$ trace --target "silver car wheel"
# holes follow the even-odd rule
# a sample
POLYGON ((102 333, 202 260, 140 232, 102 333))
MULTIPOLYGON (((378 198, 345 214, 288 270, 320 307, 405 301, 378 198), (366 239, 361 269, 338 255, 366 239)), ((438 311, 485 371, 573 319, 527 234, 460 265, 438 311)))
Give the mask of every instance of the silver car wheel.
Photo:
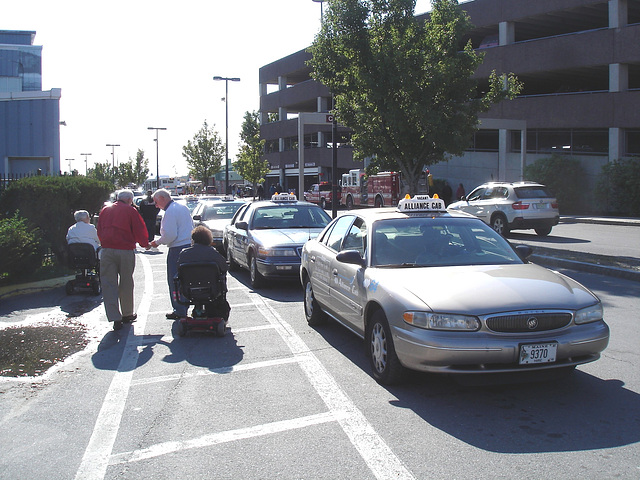
POLYGON ((387 363, 387 352, 386 335, 383 327, 380 323, 376 323, 373 327, 371 334, 371 357, 373 361, 373 365, 378 373, 382 373, 385 371, 387 363))
POLYGON ((305 277, 305 281, 304 285, 305 295, 304 303, 305 315, 307 322, 310 326, 315 326, 320 325, 325 322, 326 316, 315 299, 310 279, 311 278, 305 277))

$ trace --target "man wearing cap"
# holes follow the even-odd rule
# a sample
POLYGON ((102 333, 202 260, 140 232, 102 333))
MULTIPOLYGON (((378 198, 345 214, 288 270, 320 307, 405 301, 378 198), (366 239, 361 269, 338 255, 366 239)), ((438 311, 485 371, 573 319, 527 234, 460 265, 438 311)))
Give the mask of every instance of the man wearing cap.
POLYGON ((157 216, 160 209, 156 206, 154 201, 152 197, 152 190, 146 191, 147 197, 143 199, 139 206, 140 212, 146 226, 148 234, 148 238, 149 242, 153 241, 155 237, 157 216))

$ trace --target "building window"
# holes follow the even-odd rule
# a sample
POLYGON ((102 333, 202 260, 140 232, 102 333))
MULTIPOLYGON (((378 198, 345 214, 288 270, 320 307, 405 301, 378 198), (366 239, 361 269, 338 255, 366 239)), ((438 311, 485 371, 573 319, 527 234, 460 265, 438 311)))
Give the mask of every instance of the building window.
POLYGON ((499 135, 498 130, 488 129, 476 131, 473 136, 471 146, 465 151, 474 152, 499 152, 499 135))
MULTIPOLYGON (((592 130, 580 129, 559 130, 537 129, 527 130, 527 153, 538 154, 554 154, 595 155, 604 155, 608 154, 609 142, 607 129, 592 130)), ((511 131, 511 152, 515 153, 519 153, 521 149, 520 135, 520 131, 511 131)))
POLYGON ((296 136, 294 137, 290 137, 284 138, 284 151, 288 151, 297 150, 298 148, 298 137, 296 136))
POLYGON ((274 153, 279 152, 279 140, 277 139, 273 139, 265 142, 265 154, 274 153))
POLYGON ((305 149, 312 148, 317 148, 319 147, 318 140, 318 133, 316 132, 317 133, 305 134, 304 137, 304 145, 305 149))
POLYGON ((635 157, 640 156, 640 130, 626 130, 624 134, 625 156, 633 156, 635 157))

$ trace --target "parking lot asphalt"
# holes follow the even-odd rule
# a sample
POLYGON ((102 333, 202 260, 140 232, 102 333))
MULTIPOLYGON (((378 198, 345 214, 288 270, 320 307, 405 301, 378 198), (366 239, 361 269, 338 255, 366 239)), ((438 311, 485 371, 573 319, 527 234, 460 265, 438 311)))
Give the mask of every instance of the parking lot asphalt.
MULTIPOLYGON (((529 257, 531 261, 549 268, 563 268, 616 277, 640 282, 640 259, 625 257, 615 257, 581 252, 565 249, 558 249, 535 246, 533 255, 529 257)), ((574 216, 562 216, 559 223, 585 223, 607 225, 633 226, 640 227, 640 218, 620 217, 574 216)))
MULTIPOLYGON (((530 259, 534 263, 550 268, 562 268, 606 275, 640 282, 640 259, 635 259, 624 257, 616 257, 571 251, 573 250, 535 247, 534 252, 530 259)), ((65 285, 73 276, 64 277, 26 284, 5 286, 0 289, 0 300, 17 295, 34 293, 65 285)), ((561 216, 560 223, 587 223, 609 225, 640 226, 640 218, 622 217, 568 216, 561 216)))

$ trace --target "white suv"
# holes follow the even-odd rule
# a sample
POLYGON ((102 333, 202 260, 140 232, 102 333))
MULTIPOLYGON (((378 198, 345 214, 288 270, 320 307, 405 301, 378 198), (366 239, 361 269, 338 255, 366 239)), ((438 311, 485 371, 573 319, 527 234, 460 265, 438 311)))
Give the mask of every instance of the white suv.
POLYGON ((547 236, 551 231, 552 227, 558 224, 559 219, 558 202, 549 192, 546 186, 533 182, 518 182, 514 183, 500 182, 490 182, 479 186, 464 198, 450 205, 449 209, 465 211, 480 218, 497 232, 505 236, 512 230, 519 229, 534 229, 539 236, 547 236))

